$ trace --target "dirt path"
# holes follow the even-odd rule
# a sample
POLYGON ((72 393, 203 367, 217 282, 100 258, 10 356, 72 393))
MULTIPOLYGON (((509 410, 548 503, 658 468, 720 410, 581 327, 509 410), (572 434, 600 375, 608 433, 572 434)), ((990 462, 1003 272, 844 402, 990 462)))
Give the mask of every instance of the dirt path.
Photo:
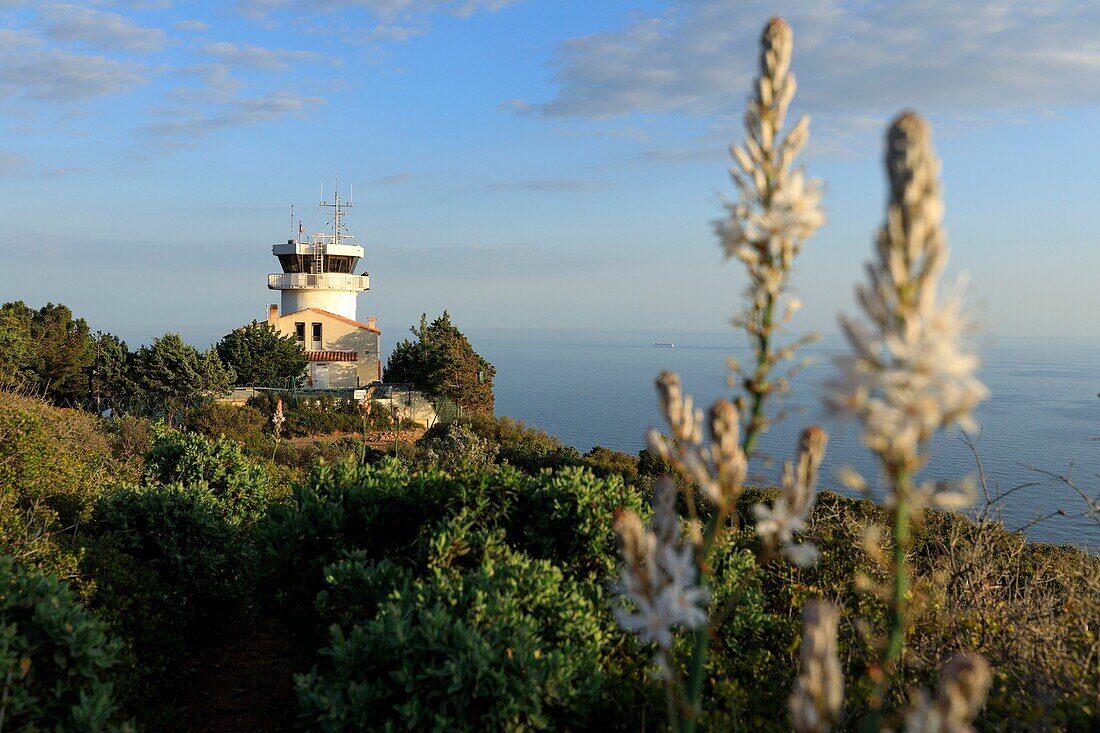
POLYGON ((277 621, 252 618, 242 614, 225 622, 219 634, 196 649, 186 663, 179 691, 181 715, 178 730, 215 733, 279 732, 292 730, 296 712, 293 673, 308 669, 308 662, 286 629, 277 621))

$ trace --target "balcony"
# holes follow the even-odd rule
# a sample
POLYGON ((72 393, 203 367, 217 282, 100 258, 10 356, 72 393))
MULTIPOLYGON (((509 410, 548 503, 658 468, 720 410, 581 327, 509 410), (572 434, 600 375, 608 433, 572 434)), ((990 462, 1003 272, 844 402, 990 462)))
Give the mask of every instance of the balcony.
POLYGON ((307 273, 278 273, 268 275, 268 289, 285 290, 326 290, 363 291, 369 289, 369 276, 338 273, 311 274, 307 273))

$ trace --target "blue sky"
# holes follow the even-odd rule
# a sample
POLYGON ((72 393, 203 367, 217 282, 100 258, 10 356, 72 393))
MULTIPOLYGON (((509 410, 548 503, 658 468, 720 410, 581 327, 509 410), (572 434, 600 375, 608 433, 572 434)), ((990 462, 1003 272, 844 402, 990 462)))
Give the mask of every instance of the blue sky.
POLYGON ((852 292, 882 213, 884 188, 878 159, 884 123, 901 107, 912 106, 932 118, 943 163, 953 272, 969 272, 971 300, 987 333, 1009 336, 1100 336, 1100 212, 1095 193, 1100 160, 1100 5, 1090 2, 1007 0, 980 4, 938 0, 823 2, 544 0, 147 0, 64 3, 0 0, 0 207, 8 234, 0 238, 0 300, 58 301, 134 345, 171 329, 203 346, 265 311, 272 244, 287 237, 290 204, 309 223, 322 185, 356 189, 350 227, 364 246, 373 289, 360 297, 359 316, 377 315, 387 341, 401 339, 420 313, 448 309, 462 328, 633 330, 660 334, 723 329, 744 283, 738 266, 723 262, 709 223, 731 193, 726 145, 742 138, 739 119, 754 67, 758 32, 770 14, 781 13, 795 26, 798 109, 813 118, 806 169, 826 182, 829 223, 808 245, 793 281, 806 305, 795 327, 834 333, 836 312, 853 307, 852 292))

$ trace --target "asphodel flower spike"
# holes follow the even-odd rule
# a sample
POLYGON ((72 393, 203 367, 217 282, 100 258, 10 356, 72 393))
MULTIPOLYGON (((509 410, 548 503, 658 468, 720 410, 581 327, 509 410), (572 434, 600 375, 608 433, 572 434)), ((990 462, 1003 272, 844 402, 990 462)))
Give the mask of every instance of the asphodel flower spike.
POLYGON ((921 448, 937 431, 955 424, 970 427, 972 409, 986 396, 986 389, 974 375, 979 361, 960 344, 968 324, 961 312, 961 299, 957 293, 940 303, 937 285, 948 255, 938 180, 939 165, 932 149, 929 124, 909 111, 894 120, 887 137, 886 166, 890 183, 890 196, 886 220, 876 235, 875 258, 868 266, 869 283, 857 288, 857 298, 867 320, 865 324, 843 316, 840 324, 853 352, 838 362, 842 372, 829 401, 838 410, 856 415, 864 424, 863 441, 887 466, 913 473, 922 466, 921 448))
POLYGON ((823 460, 828 437, 826 431, 819 427, 813 426, 806 429, 801 436, 797 468, 789 461, 785 463, 780 495, 771 507, 763 504, 754 505, 753 510, 756 517, 756 530, 769 552, 778 552, 798 566, 805 567, 815 564, 819 554, 817 549, 812 543, 796 543, 794 535, 804 530, 815 500, 815 490, 819 468, 823 460))
POLYGON ((633 609, 623 605, 616 607, 615 616, 621 627, 637 634, 645 642, 656 643, 658 662, 670 647, 674 628, 696 629, 707 623, 706 605, 708 598, 707 590, 699 586, 693 544, 681 542, 679 521, 675 509, 677 488, 669 478, 662 478, 655 486, 651 527, 646 527, 637 515, 626 510, 616 517, 615 530, 619 538, 623 563, 618 591, 633 604, 633 609))
POLYGON ((798 733, 828 733, 839 719, 843 702, 843 674, 837 652, 837 640, 839 613, 835 606, 825 601, 810 601, 804 608, 801 655, 801 667, 788 703, 788 707, 792 728, 798 733))
POLYGON ((886 218, 875 238, 875 255, 867 268, 869 282, 856 290, 866 323, 843 317, 840 322, 853 353, 837 361, 842 375, 833 385, 829 401, 836 410, 857 416, 863 424, 862 441, 880 458, 890 488, 886 503, 892 514, 890 624, 879 657, 879 673, 870 701, 869 726, 875 726, 885 703, 885 693, 904 647, 910 605, 909 576, 906 556, 910 541, 910 521, 929 503, 954 504, 960 497, 945 494, 932 483, 919 484, 914 477, 926 460, 925 448, 936 432, 956 424, 970 425, 972 410, 987 393, 976 377, 977 359, 963 347, 961 336, 966 328, 958 292, 941 302, 938 296, 938 282, 948 256, 939 183, 939 164, 932 147, 929 124, 913 112, 904 112, 893 121, 886 136, 885 164, 890 185, 886 218))
POLYGON ((984 704, 992 680, 988 663, 980 656, 973 654, 958 654, 941 670, 938 693, 935 700, 930 700, 922 693, 917 692, 905 717, 905 733, 974 733, 972 723, 984 704))
POLYGON ((733 320, 735 325, 746 330, 755 351, 755 370, 738 375, 752 405, 747 412, 743 448, 751 457, 758 435, 768 427, 762 405, 770 394, 783 391, 783 382, 769 380, 770 371, 779 362, 791 358, 803 339, 777 350, 772 343, 773 332, 786 323, 800 304, 793 299, 784 306, 781 302, 796 258, 806 240, 824 223, 819 182, 807 179, 795 160, 808 140, 809 120, 803 116, 785 136, 781 135, 796 87, 794 75, 790 71, 793 37, 790 25, 775 17, 766 26, 760 40, 759 72, 744 117, 745 143, 730 147, 736 166, 729 172, 738 191, 738 200, 726 203, 727 217, 714 223, 726 256, 742 261, 749 277, 746 309, 733 320))

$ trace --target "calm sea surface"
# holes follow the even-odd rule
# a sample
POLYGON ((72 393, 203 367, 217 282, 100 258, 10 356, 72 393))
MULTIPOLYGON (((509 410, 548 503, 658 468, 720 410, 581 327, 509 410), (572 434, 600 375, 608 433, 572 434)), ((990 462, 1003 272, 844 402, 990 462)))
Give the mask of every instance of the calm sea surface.
MULTIPOLYGON (((661 425, 652 383, 663 368, 679 372, 686 390, 704 407, 720 396, 727 396, 725 358, 729 354, 748 364, 750 357, 737 334, 540 333, 495 331, 470 333, 475 349, 496 366, 496 411, 547 431, 584 452, 596 444, 633 453, 643 448, 646 428, 661 425), (673 342, 676 348, 654 347, 654 341, 673 342)), ((1094 497, 1100 490, 1100 340, 986 338, 981 346, 984 364, 980 375, 992 393, 977 415, 983 429, 979 449, 992 493, 1003 492, 1032 481, 1038 484, 1015 492, 1005 500, 1001 516, 1007 528, 1018 529, 1061 509, 1069 516, 1054 516, 1027 527, 1026 534, 1033 539, 1100 549, 1100 527, 1094 519, 1079 516, 1087 506, 1071 488, 1029 470, 1030 466, 1061 474, 1071 469, 1074 480, 1094 497)), ((796 377, 793 392, 780 403, 788 414, 762 439, 761 450, 774 459, 772 467, 755 466, 758 478, 774 482, 780 461, 793 455, 801 428, 810 423, 824 425, 831 435, 822 483, 825 488, 837 488, 836 469, 851 465, 872 482, 878 475, 874 460, 860 444, 857 425, 829 418, 820 405, 823 386, 835 374, 831 359, 843 349, 840 339, 827 339, 803 351, 816 362, 796 377)), ((977 474, 973 455, 956 434, 948 434, 933 445, 932 460, 920 476, 925 479, 956 479, 977 474)))

